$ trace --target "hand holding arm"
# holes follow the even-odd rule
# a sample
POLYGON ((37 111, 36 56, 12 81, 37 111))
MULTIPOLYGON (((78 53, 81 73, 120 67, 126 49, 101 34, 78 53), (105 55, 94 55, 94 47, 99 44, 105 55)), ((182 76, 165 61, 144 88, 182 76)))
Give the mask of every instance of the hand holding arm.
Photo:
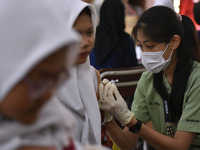
POLYGON ((100 103, 99 105, 101 110, 102 110, 108 113, 118 120, 122 125, 123 126, 127 125, 130 121, 134 115, 128 108, 126 103, 120 94, 115 85, 116 84, 112 84, 109 82, 104 82, 104 81, 102 82, 107 84, 105 86, 101 83, 99 86, 100 103))

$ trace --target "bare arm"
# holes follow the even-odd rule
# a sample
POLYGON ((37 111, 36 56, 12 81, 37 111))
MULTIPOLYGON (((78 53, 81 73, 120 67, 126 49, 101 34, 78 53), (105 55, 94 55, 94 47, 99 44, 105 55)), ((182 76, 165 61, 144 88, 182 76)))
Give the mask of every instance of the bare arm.
MULTIPOLYGON (((179 149, 184 150, 188 150, 192 142, 193 138, 195 134, 193 133, 180 131, 176 131, 174 138, 169 137, 162 134, 156 131, 144 124, 143 124, 140 131, 139 130, 138 135, 148 143, 154 147, 159 150, 175 150, 179 149)), ((130 127, 132 126, 136 123, 136 119, 134 118, 132 118, 131 122, 126 126, 130 127)), ((130 138, 132 138, 131 135, 130 138)))
POLYGON ((137 134, 133 134, 129 131, 127 127, 126 127, 123 129, 120 128, 114 120, 113 118, 113 120, 107 123, 106 122, 106 126, 110 136, 112 139, 117 145, 121 150, 132 150, 136 143, 138 139, 138 135, 137 134))
POLYGON ((175 150, 179 149, 184 150, 188 150, 192 142, 194 135, 194 133, 179 131, 177 131, 174 137, 174 138, 169 137, 162 134, 154 130, 148 126, 144 124, 142 126, 141 130, 136 134, 131 133, 128 129, 128 127, 130 127, 136 123, 136 120, 135 121, 134 117, 124 130, 123 130, 118 126, 114 120, 111 121, 106 124, 108 131, 110 136, 120 149, 125 150, 132 150, 135 145, 137 141, 139 136, 143 139, 148 143, 154 147, 159 150, 175 150))
POLYGON ((99 84, 101 83, 101 79, 99 71, 95 69, 97 80, 97 91, 96 94, 98 100, 99 98, 99 84))

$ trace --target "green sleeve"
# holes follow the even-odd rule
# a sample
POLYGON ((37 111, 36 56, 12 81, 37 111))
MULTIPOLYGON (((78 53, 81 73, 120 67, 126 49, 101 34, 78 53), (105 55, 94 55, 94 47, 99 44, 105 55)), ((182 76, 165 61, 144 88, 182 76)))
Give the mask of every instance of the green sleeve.
POLYGON ((200 133, 200 77, 196 79, 193 81, 189 88, 186 92, 183 105, 183 111, 182 115, 178 124, 177 130, 192 132, 200 133))
POLYGON ((195 133, 194 140, 193 138, 192 145, 196 145, 200 146, 200 76, 197 78, 192 82, 191 83, 187 91, 186 92, 184 101, 183 106, 183 111, 182 115, 178 124, 177 130, 188 132, 192 132, 195 133))

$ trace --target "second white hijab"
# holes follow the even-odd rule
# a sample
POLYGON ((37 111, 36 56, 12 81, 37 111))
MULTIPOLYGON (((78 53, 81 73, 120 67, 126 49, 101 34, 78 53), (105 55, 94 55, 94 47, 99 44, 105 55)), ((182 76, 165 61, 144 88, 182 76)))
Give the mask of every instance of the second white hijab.
MULTIPOLYGON (((71 110, 76 117, 78 122, 79 128, 76 135, 77 140, 84 144, 88 142, 92 144, 101 144, 101 122, 100 113, 97 101, 96 94, 93 81, 94 75, 93 69, 90 65, 89 56, 86 62, 77 66, 73 68, 71 73, 71 77, 63 87, 57 92, 57 96, 65 105, 67 107, 71 110)), ((66 20, 66 25, 72 28, 75 21, 81 12, 85 7, 89 7, 91 11, 91 16, 94 29, 94 34, 96 30, 96 23, 97 19, 96 12, 93 6, 84 2, 80 0, 48 0, 48 2, 52 3, 54 7, 58 8, 64 16, 66 20)))

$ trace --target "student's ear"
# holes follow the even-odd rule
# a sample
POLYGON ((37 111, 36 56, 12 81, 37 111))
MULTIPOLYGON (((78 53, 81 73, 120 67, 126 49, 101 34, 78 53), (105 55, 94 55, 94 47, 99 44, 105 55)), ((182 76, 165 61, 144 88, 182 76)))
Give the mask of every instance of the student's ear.
POLYGON ((181 39, 180 36, 176 35, 174 35, 171 40, 170 42, 170 46, 172 49, 173 50, 177 49, 180 44, 181 39))

